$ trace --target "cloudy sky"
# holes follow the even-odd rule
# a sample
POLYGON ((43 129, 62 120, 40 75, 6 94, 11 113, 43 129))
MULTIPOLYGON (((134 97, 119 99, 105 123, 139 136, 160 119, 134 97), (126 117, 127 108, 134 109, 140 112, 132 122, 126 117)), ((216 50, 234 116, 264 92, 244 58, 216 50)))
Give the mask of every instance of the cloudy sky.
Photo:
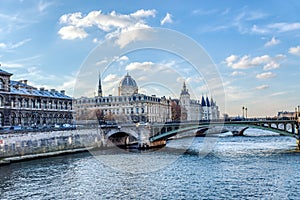
MULTIPOLYGON (((100 1, 89 0, 85 1, 43 0, 0 0, 0 57, 1 69, 14 73, 13 80, 28 79, 30 84, 39 87, 65 89, 69 95, 73 96, 76 83, 83 64, 95 48, 116 35, 125 34, 118 42, 119 47, 124 48, 127 44, 148 39, 139 33, 128 36, 124 33, 140 28, 165 28, 183 34, 200 45, 212 60, 221 77, 225 95, 225 106, 221 106, 221 112, 236 116, 242 114, 242 106, 248 107, 248 116, 275 116, 278 111, 287 110, 293 111, 300 104, 299 100, 300 76, 300 21, 298 11, 300 7, 300 1, 278 1, 274 0, 258 2, 248 1, 180 1, 176 0, 168 1, 122 1, 100 1)), ((106 71, 95 69, 96 72, 102 71, 102 81, 105 94, 117 95, 118 80, 128 72, 135 78, 142 91, 148 94, 154 93, 161 95, 168 90, 168 84, 162 84, 156 87, 147 87, 157 74, 171 82, 175 89, 169 90, 170 95, 178 97, 184 79, 194 97, 199 99, 202 94, 212 95, 205 85, 205 77, 191 71, 192 66, 183 57, 166 52, 146 49, 136 52, 132 52, 114 58, 113 62, 109 63, 104 59, 98 61, 98 65, 107 63, 110 67, 106 71)), ((97 79, 97 72, 91 78, 94 84, 90 85, 90 92, 83 95, 92 95, 96 89, 97 79)), ((208 68, 212 66, 202 66, 208 68)))

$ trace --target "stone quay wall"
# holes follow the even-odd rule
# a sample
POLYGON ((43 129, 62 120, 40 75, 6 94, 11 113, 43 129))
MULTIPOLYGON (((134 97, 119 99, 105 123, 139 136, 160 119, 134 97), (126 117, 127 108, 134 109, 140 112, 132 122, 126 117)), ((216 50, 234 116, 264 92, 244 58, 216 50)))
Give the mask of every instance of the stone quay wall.
POLYGON ((1 134, 0 135, 0 160, 5 158, 20 157, 30 155, 34 155, 47 153, 54 152, 59 152, 63 153, 64 151, 88 148, 100 147, 107 146, 104 143, 104 139, 97 129, 82 129, 78 130, 51 131, 43 132, 34 132, 1 134))

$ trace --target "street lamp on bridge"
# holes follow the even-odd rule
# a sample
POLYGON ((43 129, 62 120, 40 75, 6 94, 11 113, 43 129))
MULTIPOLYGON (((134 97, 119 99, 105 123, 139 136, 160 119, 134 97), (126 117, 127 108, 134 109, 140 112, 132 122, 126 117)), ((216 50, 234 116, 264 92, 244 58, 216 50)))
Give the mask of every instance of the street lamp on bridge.
POLYGON ((244 113, 245 107, 243 105, 242 110, 242 118, 244 118, 244 113))
POLYGON ((248 111, 247 107, 244 107, 243 105, 242 110, 242 118, 247 118, 247 111, 248 111))

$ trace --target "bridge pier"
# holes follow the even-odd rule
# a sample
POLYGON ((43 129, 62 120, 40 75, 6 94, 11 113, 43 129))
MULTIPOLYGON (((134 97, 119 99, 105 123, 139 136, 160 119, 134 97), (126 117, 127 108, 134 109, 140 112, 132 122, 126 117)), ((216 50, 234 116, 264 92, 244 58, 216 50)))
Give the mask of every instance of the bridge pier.
POLYGON ((300 133, 299 120, 296 124, 296 131, 297 129, 296 138, 296 142, 298 150, 300 150, 300 133))

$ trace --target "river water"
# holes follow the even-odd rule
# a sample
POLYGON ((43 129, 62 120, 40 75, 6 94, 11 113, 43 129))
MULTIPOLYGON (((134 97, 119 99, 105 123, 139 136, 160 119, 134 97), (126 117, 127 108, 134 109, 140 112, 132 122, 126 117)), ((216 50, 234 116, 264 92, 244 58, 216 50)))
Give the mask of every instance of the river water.
POLYGON ((247 137, 234 137, 224 134, 219 137, 203 138, 185 138, 168 142, 167 147, 160 150, 152 151, 131 152, 115 149, 100 150, 92 153, 88 152, 42 159, 16 163, 0 167, 0 199, 124 199, 300 199, 300 153, 296 151, 296 143, 295 138, 272 135, 268 133, 259 133, 249 129, 247 137))

